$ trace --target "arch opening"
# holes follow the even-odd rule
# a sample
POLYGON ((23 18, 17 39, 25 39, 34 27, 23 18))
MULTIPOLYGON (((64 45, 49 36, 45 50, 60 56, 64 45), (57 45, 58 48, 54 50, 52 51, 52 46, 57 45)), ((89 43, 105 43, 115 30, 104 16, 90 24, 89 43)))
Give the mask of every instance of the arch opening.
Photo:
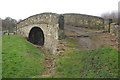
POLYGON ((42 46, 44 45, 44 34, 41 28, 37 27, 33 27, 30 31, 29 33, 28 40, 29 41, 34 44, 42 46))

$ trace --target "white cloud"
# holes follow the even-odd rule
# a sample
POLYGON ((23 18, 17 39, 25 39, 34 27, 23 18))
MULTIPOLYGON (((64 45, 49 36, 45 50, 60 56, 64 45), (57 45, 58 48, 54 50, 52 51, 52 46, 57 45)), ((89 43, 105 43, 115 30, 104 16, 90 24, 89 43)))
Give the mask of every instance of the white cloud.
POLYGON ((0 16, 2 18, 8 17, 8 16, 18 20, 19 19, 23 19, 35 14, 46 12, 61 13, 76 13, 87 14, 91 15, 100 16, 101 13, 107 12, 111 12, 113 10, 117 10, 118 8, 118 1, 120 0, 2 0, 0 6, 0 11, 1 9, 0 16))

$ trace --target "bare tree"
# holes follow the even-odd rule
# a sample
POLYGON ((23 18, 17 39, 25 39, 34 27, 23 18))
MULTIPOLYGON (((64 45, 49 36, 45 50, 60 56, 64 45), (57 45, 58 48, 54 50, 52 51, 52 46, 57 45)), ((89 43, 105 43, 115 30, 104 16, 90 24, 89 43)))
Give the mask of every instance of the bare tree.
POLYGON ((106 12, 108 13, 103 13, 101 16, 102 18, 107 19, 112 19, 113 22, 118 23, 118 11, 113 11, 110 13, 106 12))
POLYGON ((21 22, 22 20, 23 19, 19 19, 18 22, 21 22))
POLYGON ((17 21, 16 20, 9 17, 7 17, 3 20, 2 21, 2 26, 3 30, 7 30, 9 32, 13 32, 15 29, 17 21))

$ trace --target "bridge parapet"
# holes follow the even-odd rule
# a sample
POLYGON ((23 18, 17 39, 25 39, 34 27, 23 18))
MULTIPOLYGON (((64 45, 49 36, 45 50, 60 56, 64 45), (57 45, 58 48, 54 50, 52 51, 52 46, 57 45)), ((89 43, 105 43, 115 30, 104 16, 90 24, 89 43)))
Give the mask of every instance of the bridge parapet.
POLYGON ((51 13, 41 13, 43 14, 39 14, 31 16, 22 21, 17 24, 18 29, 19 28, 30 25, 31 23, 31 25, 34 24, 49 24, 50 25, 59 24, 59 17, 60 15, 59 14, 51 13))
MULTIPOLYGON (((61 16, 61 15, 53 13, 41 13, 43 14, 39 14, 29 17, 22 21, 17 24, 17 34, 20 35, 21 35, 28 38, 29 40, 29 35, 30 36, 34 36, 33 37, 31 37, 35 39, 30 39, 30 40, 34 40, 31 42, 37 43, 41 43, 38 41, 35 42, 35 40, 37 37, 40 38, 40 35, 42 35, 42 34, 39 34, 40 33, 36 30, 40 28, 43 32, 43 34, 44 38, 43 36, 42 40, 43 38, 42 42, 44 39, 44 44, 43 46, 47 49, 53 52, 54 53, 56 53, 56 48, 58 40, 58 33, 60 28, 61 30, 64 26, 64 20, 60 20, 64 18, 61 16), (37 29, 35 29, 33 28, 37 27, 37 29), (31 31, 33 30, 34 32, 31 31), (30 34, 31 33, 33 34, 30 34)), ((37 39, 39 40, 41 40, 41 39, 37 39)))
POLYGON ((67 14, 63 14, 64 18, 64 24, 66 25, 70 25, 78 27, 88 28, 93 29, 99 29, 97 30, 102 29, 104 29, 104 19, 100 17, 88 15, 83 14, 69 13, 67 14))

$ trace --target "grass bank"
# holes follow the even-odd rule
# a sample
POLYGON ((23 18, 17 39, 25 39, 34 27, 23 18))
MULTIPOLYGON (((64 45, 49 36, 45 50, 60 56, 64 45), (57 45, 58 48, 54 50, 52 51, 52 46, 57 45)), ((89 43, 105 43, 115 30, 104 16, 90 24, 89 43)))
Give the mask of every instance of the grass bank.
POLYGON ((60 78, 64 78, 62 77, 67 78, 114 78, 118 77, 118 51, 115 49, 108 47, 103 47, 93 50, 72 50, 72 51, 67 53, 67 57, 63 58, 61 58, 57 61, 57 65, 55 74, 51 77, 60 78))
POLYGON ((3 47, 2 54, 2 61, 3 59, 2 70, 3 70, 2 73, 2 77, 5 78, 25 78, 29 77, 34 76, 43 72, 44 66, 44 59, 43 59, 44 57, 42 53, 39 49, 36 48, 31 44, 21 37, 20 36, 12 35, 3 35, 2 38, 2 49, 3 47))

